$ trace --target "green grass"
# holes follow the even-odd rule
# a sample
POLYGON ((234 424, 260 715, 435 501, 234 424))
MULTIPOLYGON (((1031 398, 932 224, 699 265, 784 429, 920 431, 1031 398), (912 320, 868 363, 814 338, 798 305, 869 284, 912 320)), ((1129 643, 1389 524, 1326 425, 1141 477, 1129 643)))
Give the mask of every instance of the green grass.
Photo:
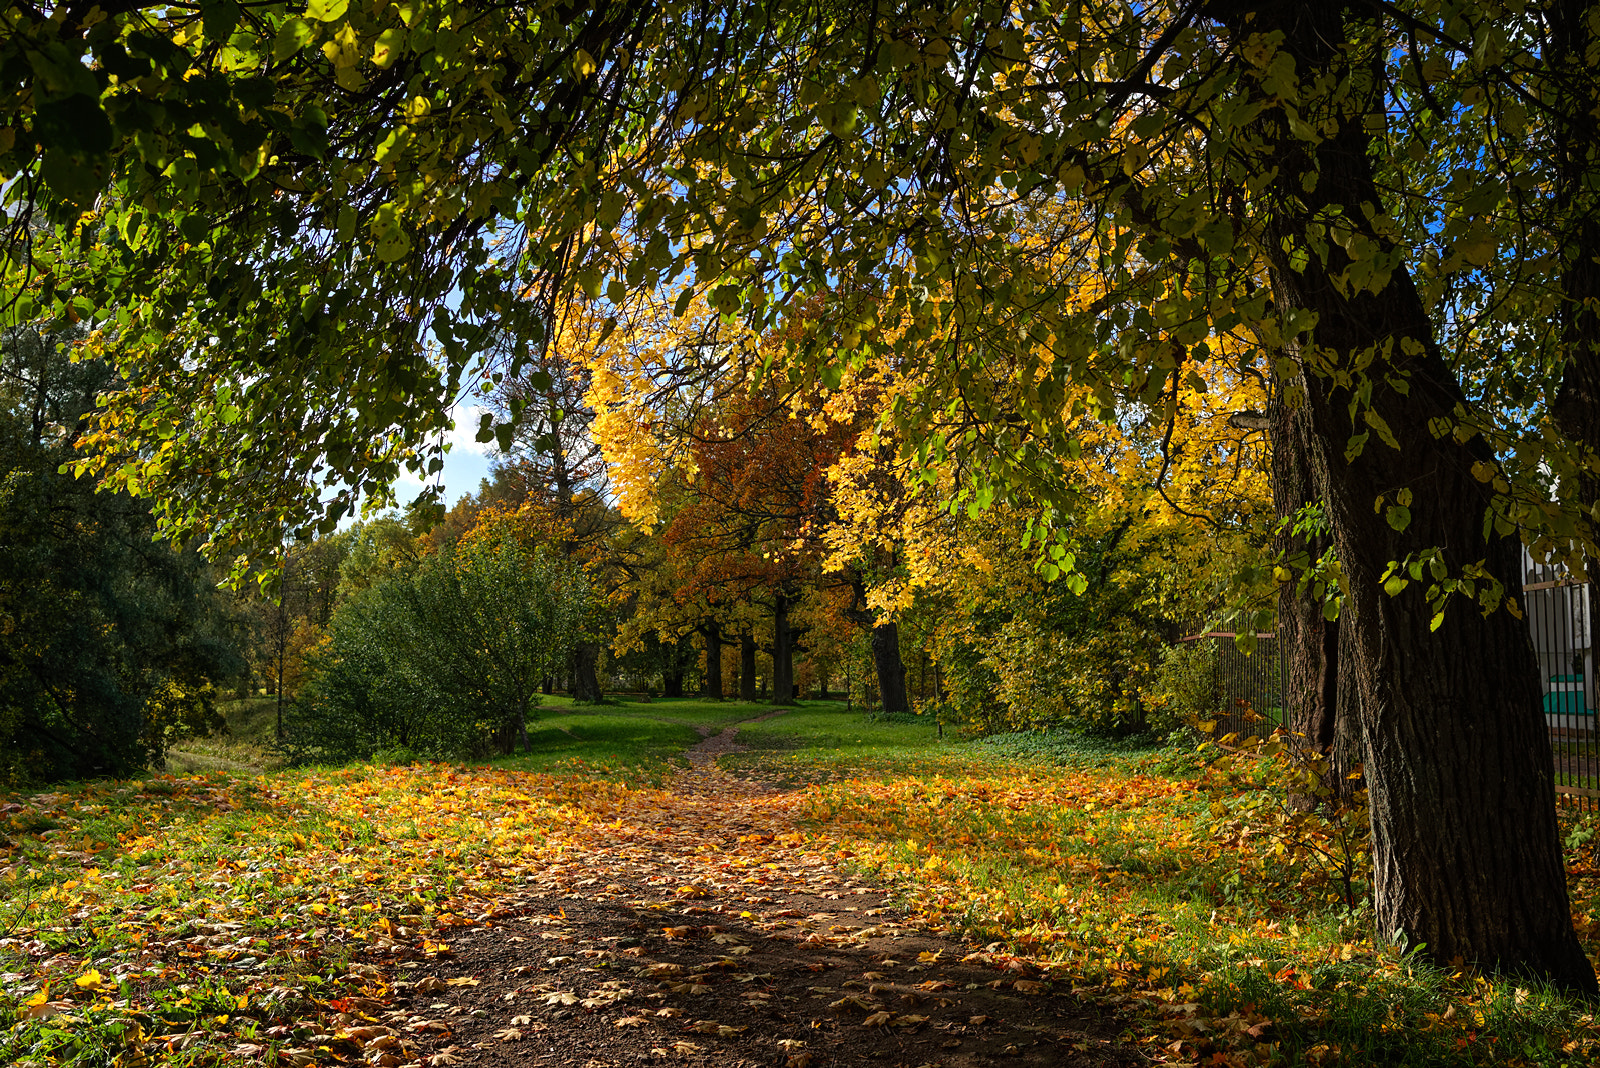
MULTIPOLYGON (((1246 776, 1236 795, 1216 793, 1219 776, 1191 751, 1057 733, 959 739, 916 717, 878 718, 820 701, 739 728, 746 751, 723 758, 726 765, 807 787, 789 796, 813 849, 831 852, 970 939, 1045 959, 1052 981, 1119 1004, 1134 1038, 1159 1058, 1244 1065, 1537 1065, 1548 1068, 1595 1063, 1600 1041, 1591 1008, 1512 979, 1429 967, 1372 938, 1370 909, 1340 907, 1324 874, 1275 853, 1269 827, 1241 837, 1229 831, 1230 811, 1258 793, 1261 776, 1246 776)), ((772 705, 670 698, 578 707, 558 697, 531 723, 533 750, 476 767, 448 764, 289 769, 251 780, 234 775, 65 786, 0 821, 0 931, 22 921, 54 956, 52 997, 75 999, 77 1014, 24 1032, 33 1046, 7 1050, 0 1030, 0 1060, 61 1055, 79 1040, 97 1057, 118 1052, 123 1001, 140 988, 156 1033, 177 1033, 199 1019, 227 1015, 226 991, 263 999, 262 1021, 289 1012, 268 1000, 279 987, 320 999, 359 989, 344 964, 386 918, 445 936, 445 915, 500 892, 507 864, 537 863, 548 837, 569 835, 591 806, 602 821, 641 784, 658 784, 701 735, 772 711, 772 705), (144 937, 197 939, 223 916, 243 924, 250 946, 227 950, 192 941, 195 969, 170 979, 128 970, 144 937), (90 967, 117 968, 119 989, 72 990, 73 977, 90 967), (347 935, 324 946, 306 935, 323 926, 347 935), (246 987, 234 958, 260 961, 246 987)), ((1569 838, 1580 935, 1594 952, 1600 904, 1593 853, 1600 817, 1577 818, 1569 838)), ((47 975, 0 951, 0 970, 32 976, 0 994, 0 1008, 38 993, 47 975)), ((210 1057, 249 1037, 250 1016, 236 1011, 210 1044, 210 1057)), ((271 717, 270 699, 236 708, 239 745, 271 717)))
MULTIPOLYGON (((1592 1008, 1524 981, 1461 969, 1437 970, 1372 937, 1370 909, 1341 907, 1332 874, 1315 861, 1279 856, 1269 827, 1240 839, 1208 806, 1215 799, 1233 807, 1246 799, 1207 792, 1202 761, 1191 752, 1057 734, 1008 736, 941 746, 915 734, 896 740, 839 721, 827 732, 827 746, 804 742, 779 759, 799 759, 815 787, 803 795, 801 812, 817 835, 842 841, 853 867, 898 888, 905 900, 980 943, 995 943, 1054 962, 1056 983, 1097 991, 1129 1009, 1132 1029, 1147 1048, 1185 1063, 1408 1066, 1507 1064, 1576 1068, 1600 1051, 1592 1008)), ((1575 885, 1576 912, 1594 912, 1595 902, 1575 885)), ((1593 953, 1592 915, 1581 924, 1593 953)))
POLYGON ((557 772, 580 766, 586 774, 661 785, 669 768, 685 765, 681 755, 703 739, 735 723, 768 713, 772 706, 759 703, 717 702, 694 698, 656 698, 652 700, 613 700, 600 705, 578 705, 560 695, 542 698, 545 702, 529 729, 529 751, 493 759, 494 766, 522 771, 557 772))
POLYGON ((765 714, 775 706, 763 702, 712 701, 696 697, 672 698, 655 698, 648 701, 624 699, 616 699, 597 706, 576 706, 566 697, 545 697, 544 702, 554 708, 562 708, 580 714, 631 716, 687 726, 718 730, 732 723, 765 714))
POLYGON ((275 745, 277 730, 277 697, 252 697, 217 703, 226 724, 225 732, 208 737, 183 739, 168 749, 166 770, 176 775, 202 775, 220 774, 250 776, 280 769, 285 764, 275 745))
POLYGON ((934 720, 908 716, 883 717, 847 708, 842 702, 809 702, 782 715, 740 726, 737 742, 751 751, 723 757, 722 765, 738 773, 757 774, 788 786, 830 782, 845 777, 872 779, 903 775, 954 773, 987 759, 974 746, 947 731, 942 739, 934 720))

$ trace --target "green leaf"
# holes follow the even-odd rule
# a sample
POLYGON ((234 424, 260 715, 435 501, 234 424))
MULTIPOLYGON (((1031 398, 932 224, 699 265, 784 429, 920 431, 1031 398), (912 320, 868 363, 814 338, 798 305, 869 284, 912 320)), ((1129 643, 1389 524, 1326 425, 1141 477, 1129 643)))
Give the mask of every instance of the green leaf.
POLYGON ((1389 526, 1396 531, 1404 531, 1410 523, 1411 515, 1409 508, 1398 505, 1388 506, 1385 512, 1385 517, 1389 526))
POLYGON ((1390 447, 1398 450, 1400 446, 1385 420, 1372 409, 1367 409, 1362 412, 1364 421, 1377 433, 1382 441, 1390 447))
POLYGON ((348 11, 349 0, 309 0, 307 7, 307 17, 313 20, 323 22, 333 22, 344 18, 348 11))
POLYGON ((273 52, 274 62, 281 63, 297 53, 311 43, 315 35, 315 29, 303 18, 293 17, 283 23, 274 39, 273 52))
POLYGON ((236 0, 202 0, 201 4, 204 34, 208 40, 216 42, 226 41, 233 33, 238 23, 240 15, 240 8, 236 0))
POLYGON ((40 143, 47 148, 61 148, 71 152, 98 156, 108 152, 113 142, 113 129, 97 97, 75 94, 56 99, 39 102, 33 131, 40 143))
POLYGON ((400 55, 405 43, 407 35, 406 30, 396 27, 390 27, 380 33, 374 45, 372 62, 381 69, 386 69, 392 65, 400 55))

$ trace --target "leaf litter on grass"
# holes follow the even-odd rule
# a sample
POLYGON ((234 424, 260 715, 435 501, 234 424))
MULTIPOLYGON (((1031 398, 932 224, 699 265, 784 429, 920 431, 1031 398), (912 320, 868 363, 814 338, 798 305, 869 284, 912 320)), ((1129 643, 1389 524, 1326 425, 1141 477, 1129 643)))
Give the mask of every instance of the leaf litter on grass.
POLYGON ((941 1052, 909 1063, 951 1063, 964 1046, 1008 1054, 1070 1039, 1097 1063, 1108 1062, 1106 1025, 1061 1014, 1054 1032, 1039 1024, 1037 1006, 1012 1006, 1025 1029, 1008 1037, 995 1000, 1033 997, 992 988, 1029 979, 973 957, 960 997, 952 997, 917 959, 959 956, 960 946, 911 941, 939 937, 890 912, 883 894, 839 871, 826 843, 795 827, 795 799, 699 762, 667 789, 626 787, 587 767, 548 775, 440 765, 353 768, 265 780, 160 776, 20 799, 4 815, 6 905, 0 913, 0 979, 16 1020, 0 1041, 7 1062, 46 1065, 84 1057, 121 1063, 417 1064, 495 1063, 494 1049, 572 1041, 657 1059, 748 1057, 752 1063, 845 1064, 868 1051, 941 1052), (580 1038, 597 1019, 606 1041, 580 1038), (791 1032, 772 1034, 778 1016, 791 1032))
MULTIPOLYGON (((351 768, 253 780, 163 776, 16 798, 0 808, 0 986, 15 1022, 0 1038, 5 1063, 490 1065, 501 1063, 931 1064, 1127 1062, 1124 1028, 1150 1060, 1174 1064, 1418 1062, 1411 1050, 1459 1048, 1458 1063, 1577 1064, 1600 1052, 1592 1016, 1575 1017, 1544 994, 1463 972, 1419 986, 1406 977, 1414 964, 1347 926, 1312 938, 1295 874, 1272 870, 1271 844, 1210 829, 1190 781, 1138 769, 1065 769, 946 758, 897 776, 887 765, 858 780, 824 767, 829 783, 781 793, 716 768, 727 734, 712 738, 668 790, 617 782, 610 769, 573 762, 554 774, 438 765, 351 768), (886 884, 917 907, 902 913, 881 891, 886 884), (952 939, 953 930, 989 943, 976 950, 952 939)), ((1575 904, 1592 914, 1592 881, 1575 874, 1575 904)))

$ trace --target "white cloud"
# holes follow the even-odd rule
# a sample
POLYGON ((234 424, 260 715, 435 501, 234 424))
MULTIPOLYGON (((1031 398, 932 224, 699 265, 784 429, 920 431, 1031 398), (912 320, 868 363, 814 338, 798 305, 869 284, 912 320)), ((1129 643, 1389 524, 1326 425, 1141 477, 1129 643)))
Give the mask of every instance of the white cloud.
POLYGON ((446 439, 451 445, 451 457, 470 453, 489 459, 499 457, 498 445, 492 440, 481 444, 476 438, 483 414, 488 414, 487 410, 469 402, 464 402, 457 405, 453 413, 454 425, 446 439))

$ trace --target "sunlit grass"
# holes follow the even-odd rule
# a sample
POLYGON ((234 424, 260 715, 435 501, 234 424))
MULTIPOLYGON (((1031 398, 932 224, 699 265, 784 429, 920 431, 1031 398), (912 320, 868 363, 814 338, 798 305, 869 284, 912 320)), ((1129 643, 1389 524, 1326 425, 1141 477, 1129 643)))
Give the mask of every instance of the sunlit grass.
MULTIPOLYGON (((1586 1065, 1600 1060, 1600 1037, 1591 1008, 1519 981, 1457 968, 1443 973, 1373 937, 1370 910, 1345 908, 1326 872, 1277 856, 1271 835, 1230 832, 1228 811, 1248 798, 1222 796, 1194 751, 1119 744, 1063 735, 957 740, 924 721, 883 722, 827 704, 741 725, 738 742, 752 749, 723 759, 734 771, 785 780, 809 850, 827 852, 895 887, 908 904, 980 944, 1041 959, 1051 980, 1122 1008, 1151 1058, 1172 1064, 1586 1065)), ((294 1043, 323 1028, 314 1005, 346 992, 383 996, 382 980, 349 971, 348 961, 385 944, 440 945, 528 867, 585 864, 586 835, 668 796, 652 789, 704 732, 770 710, 770 706, 662 699, 582 708, 554 701, 530 723, 532 752, 494 761, 293 769, 260 776, 219 774, 80 784, 22 798, 0 821, 0 1024, 42 993, 67 1009, 0 1036, 0 1060, 109 1060, 123 1052, 130 1012, 169 1035, 209 1021, 205 1040, 162 1063, 213 1061, 272 1020, 296 1025, 294 1043), (173 946, 157 963, 149 945, 173 946)), ((1575 920, 1591 956, 1600 948, 1600 876, 1593 819, 1568 827, 1575 920)))
MULTIPOLYGON (((1212 801, 1195 756, 1136 747, 1128 752, 1083 739, 1043 738, 955 747, 966 763, 929 742, 913 774, 856 776, 861 754, 841 747, 830 776, 826 751, 807 750, 807 772, 821 784, 805 794, 802 810, 817 834, 837 841, 857 867, 893 882, 913 905, 975 940, 1049 960, 1056 981, 1095 991, 1142 1020, 1140 1039, 1154 1055, 1176 1062, 1306 1064, 1589 1064, 1600 1054, 1600 1038, 1591 1007, 1521 982, 1459 969, 1443 973, 1373 937, 1371 911, 1346 908, 1329 872, 1278 858, 1271 835, 1239 839, 1209 812, 1212 801), (929 759, 944 765, 944 774, 928 774, 929 759)), ((1594 881, 1575 857, 1573 886, 1578 923, 1592 957, 1600 947, 1593 926, 1594 881)))

